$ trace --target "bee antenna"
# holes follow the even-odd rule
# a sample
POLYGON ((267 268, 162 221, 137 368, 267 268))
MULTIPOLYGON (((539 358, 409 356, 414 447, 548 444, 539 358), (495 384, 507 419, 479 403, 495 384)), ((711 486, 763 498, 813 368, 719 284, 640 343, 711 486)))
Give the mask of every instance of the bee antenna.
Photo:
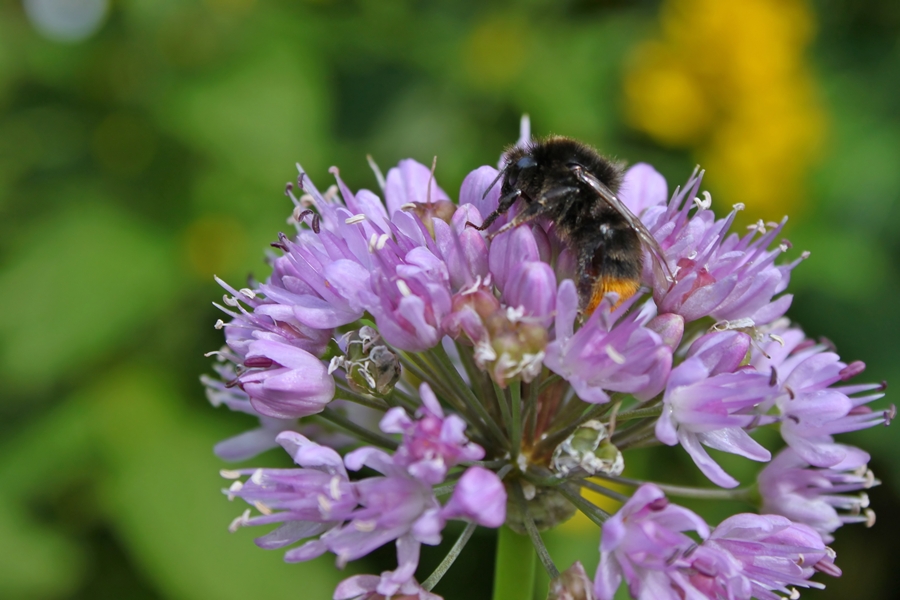
POLYGON ((503 176, 509 167, 508 163, 502 170, 500 170, 495 178, 484 192, 481 199, 485 199, 490 191, 498 182, 503 176))

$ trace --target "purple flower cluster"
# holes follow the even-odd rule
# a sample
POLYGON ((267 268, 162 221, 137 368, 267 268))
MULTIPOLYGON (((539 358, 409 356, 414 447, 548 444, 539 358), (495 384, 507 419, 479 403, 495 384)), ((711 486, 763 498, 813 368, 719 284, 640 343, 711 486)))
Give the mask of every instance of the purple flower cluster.
POLYGON ((640 487, 622 508, 604 524, 601 545, 601 557, 595 582, 595 592, 599 600, 611 600, 624 577, 632 597, 642 600, 681 600, 685 598, 714 598, 776 600, 783 597, 776 592, 790 594, 788 586, 825 587, 807 580, 816 570, 837 576, 841 573, 833 564, 833 555, 813 529, 776 515, 739 514, 728 518, 711 532, 707 524, 695 513, 670 503, 661 490, 651 483, 640 487), (692 531, 700 542, 687 535, 686 531, 692 531))
MULTIPOLYGON (((637 164, 625 173, 619 197, 655 238, 670 278, 662 278, 647 254, 641 291, 627 299, 609 294, 590 315, 581 312, 572 251, 556 233, 556 223, 538 220, 500 232, 522 207, 515 205, 484 231, 473 228, 499 207, 501 171, 485 165, 465 177, 456 203, 436 184, 433 169, 406 159, 384 177, 375 167, 385 201, 369 190, 350 191, 333 168, 336 184, 321 193, 300 168, 300 198, 289 184, 295 233, 278 237, 268 279, 239 290, 222 282, 225 346, 216 353, 218 378, 203 377, 211 403, 256 416, 260 426, 218 445, 215 452, 227 460, 243 460, 280 445, 293 457, 298 469, 244 469, 225 473, 238 479, 227 492, 252 506, 233 525, 281 524, 256 542, 264 548, 287 548, 286 561, 305 561, 331 551, 341 566, 393 541, 397 545, 397 570, 347 579, 334 592, 337 599, 394 597, 437 598, 430 590, 439 574, 420 585, 415 576, 421 544, 437 544, 448 518, 488 527, 528 531, 541 554, 539 530, 555 526, 578 509, 603 526, 600 567, 592 585, 598 598, 611 598, 623 580, 635 598, 776 598, 807 582, 814 570, 839 575, 826 544, 840 524, 874 520, 863 490, 876 484, 864 451, 836 442, 834 435, 890 422, 894 410, 873 410, 869 404, 883 395, 884 384, 848 383, 865 369, 862 362, 844 363, 828 345, 811 341, 784 317, 792 298, 785 293, 792 269, 807 255, 780 263, 791 244, 777 239, 785 223, 753 225, 744 236, 729 232, 739 208, 716 220, 698 171, 670 197, 665 179, 648 165, 637 164), (682 447, 710 482, 727 490, 741 485, 708 454, 707 447, 766 463, 758 482, 762 515, 736 514, 711 531, 699 516, 666 500, 687 489, 675 482, 655 486, 619 476, 629 448, 657 444, 682 447), (637 487, 632 498, 612 517, 580 496, 580 488, 602 489, 604 480, 637 487), (778 428, 786 447, 775 455, 752 436, 758 428, 778 428), (571 460, 561 467, 560 447, 571 460)), ((586 576, 578 567, 554 582, 556 597, 566 597, 568 586, 585 587, 586 576)), ((722 498, 723 489, 692 488, 685 495, 722 498)), ((738 488, 732 498, 751 498, 750 489, 738 488)), ((518 145, 531 143, 526 129, 518 145)))
POLYGON ((421 544, 437 545, 441 540, 440 533, 448 519, 463 519, 488 527, 499 527, 505 521, 506 495, 498 475, 479 466, 468 466, 456 482, 450 499, 441 507, 432 486, 444 482, 449 468, 481 458, 485 452, 464 436, 465 423, 452 415, 446 418, 427 384, 422 384, 423 407, 414 421, 400 408, 391 409, 380 422, 385 433, 402 433, 404 440, 393 455, 373 447, 361 447, 342 457, 334 450, 316 443, 298 433, 286 430, 275 439, 291 456, 300 469, 248 469, 222 472, 225 477, 237 479, 227 492, 230 497, 240 497, 262 514, 251 518, 249 509, 232 523, 232 531, 242 526, 280 523, 277 529, 255 540, 261 548, 282 548, 306 539, 310 540, 285 552, 286 562, 308 561, 330 551, 336 555, 339 567, 393 540, 397 543, 398 569, 383 573, 377 582, 369 576, 356 576, 345 581, 336 593, 335 598, 352 597, 347 590, 370 588, 385 597, 400 593, 408 594, 418 585, 413 582, 421 544), (365 466, 381 475, 350 481, 347 470, 358 471, 365 466))

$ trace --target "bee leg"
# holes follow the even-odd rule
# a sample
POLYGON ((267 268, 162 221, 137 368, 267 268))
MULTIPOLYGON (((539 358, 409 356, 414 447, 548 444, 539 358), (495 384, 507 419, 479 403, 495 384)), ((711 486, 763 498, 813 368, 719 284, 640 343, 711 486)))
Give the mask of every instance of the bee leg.
POLYGON ((497 209, 490 213, 484 220, 480 226, 476 225, 468 220, 465 225, 468 227, 472 227, 479 231, 483 231, 489 227, 500 215, 506 213, 509 209, 522 194, 521 190, 514 190, 501 198, 497 209))
POLYGON ((536 203, 530 203, 526 208, 498 230, 492 233, 487 236, 489 240, 500 234, 515 228, 521 225, 529 222, 542 215, 545 211, 543 205, 536 203))

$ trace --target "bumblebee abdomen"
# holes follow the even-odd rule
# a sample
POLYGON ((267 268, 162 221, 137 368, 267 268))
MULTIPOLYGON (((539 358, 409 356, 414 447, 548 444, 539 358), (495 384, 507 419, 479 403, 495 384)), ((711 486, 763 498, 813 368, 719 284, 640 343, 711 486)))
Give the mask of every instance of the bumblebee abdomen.
POLYGON ((610 292, 618 293, 620 303, 636 293, 640 286, 643 267, 643 254, 639 237, 636 232, 624 223, 614 222, 596 223, 593 232, 589 234, 584 229, 575 245, 579 250, 578 262, 580 279, 578 286, 583 309, 588 315, 599 305, 604 295, 610 292))

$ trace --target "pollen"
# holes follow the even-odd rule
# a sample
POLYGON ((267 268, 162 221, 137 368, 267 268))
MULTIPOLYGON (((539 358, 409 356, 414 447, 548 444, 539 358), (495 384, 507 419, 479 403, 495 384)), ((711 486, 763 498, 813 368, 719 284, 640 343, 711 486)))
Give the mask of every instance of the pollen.
POLYGON ((589 315, 593 313, 608 293, 616 293, 619 298, 615 305, 616 307, 636 293, 640 286, 640 282, 635 279, 609 279, 600 279, 594 286, 590 300, 585 310, 585 315, 589 315))

